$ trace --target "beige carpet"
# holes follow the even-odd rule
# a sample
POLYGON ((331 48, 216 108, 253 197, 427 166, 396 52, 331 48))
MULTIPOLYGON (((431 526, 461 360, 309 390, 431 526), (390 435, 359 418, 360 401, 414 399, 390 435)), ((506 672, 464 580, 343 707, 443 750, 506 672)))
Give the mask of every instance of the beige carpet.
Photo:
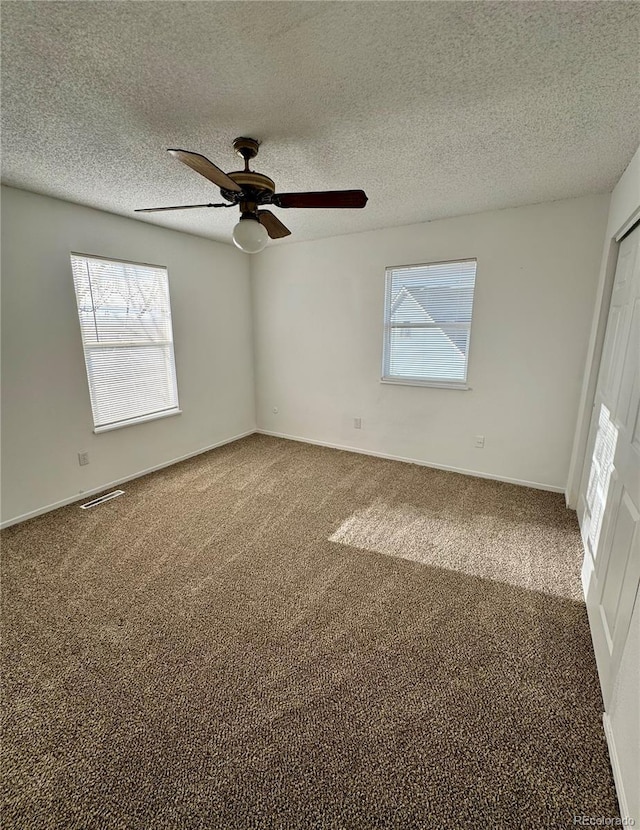
POLYGON ((3 747, 4 827, 71 830, 181 828, 347 830, 434 828, 562 828, 572 826, 573 815, 615 816, 617 807, 601 725, 602 705, 579 578, 581 551, 576 519, 558 495, 262 436, 253 436, 123 486, 127 495, 86 512, 73 505, 3 531, 5 726, 3 747))

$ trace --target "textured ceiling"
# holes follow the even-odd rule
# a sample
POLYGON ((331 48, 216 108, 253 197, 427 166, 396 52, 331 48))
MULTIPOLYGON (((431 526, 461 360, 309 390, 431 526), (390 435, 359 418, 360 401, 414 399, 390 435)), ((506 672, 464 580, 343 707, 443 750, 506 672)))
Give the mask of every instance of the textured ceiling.
MULTIPOLYGON (((230 144, 240 134, 263 142, 253 167, 275 179, 279 191, 364 188, 370 199, 364 211, 273 210, 293 231, 292 242, 610 190, 639 145, 638 77, 640 4, 623 2, 254 2, 23 2, 2 3, 2 166, 4 183, 131 217, 134 208, 219 201, 218 189, 167 154, 165 148, 178 147, 202 153, 227 172, 242 167, 230 144)), ((142 220, 228 242, 238 210, 206 210, 149 215, 142 220)))

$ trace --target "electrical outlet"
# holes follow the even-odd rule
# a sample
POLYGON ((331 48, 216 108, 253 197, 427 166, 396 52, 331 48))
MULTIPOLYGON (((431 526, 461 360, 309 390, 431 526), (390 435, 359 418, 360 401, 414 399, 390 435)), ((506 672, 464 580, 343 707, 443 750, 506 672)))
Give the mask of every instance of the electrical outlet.
POLYGON ((362 419, 360 418, 354 418, 354 423, 353 421, 354 429, 362 429, 362 419))
POLYGON ((485 439, 484 435, 476 435, 475 438, 474 446, 477 448, 484 448, 485 444, 485 439))
POLYGON ((89 453, 87 452, 79 452, 78 455, 78 462, 80 466, 84 466, 89 464, 89 453))

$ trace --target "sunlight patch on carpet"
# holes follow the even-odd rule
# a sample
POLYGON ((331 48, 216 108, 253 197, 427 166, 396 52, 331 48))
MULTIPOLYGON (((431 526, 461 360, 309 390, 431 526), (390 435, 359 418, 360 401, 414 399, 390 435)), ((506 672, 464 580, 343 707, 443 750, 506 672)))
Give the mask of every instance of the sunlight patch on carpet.
POLYGON ((473 576, 580 601, 582 597, 575 571, 567 568, 567 562, 578 554, 577 535, 545 524, 515 517, 510 520, 490 514, 477 514, 462 520, 461 515, 435 514, 411 504, 389 505, 382 499, 377 499, 365 509, 355 512, 329 537, 329 541, 361 550, 400 558, 431 566, 457 571, 473 576), (518 524, 518 546, 513 545, 509 525, 518 524))

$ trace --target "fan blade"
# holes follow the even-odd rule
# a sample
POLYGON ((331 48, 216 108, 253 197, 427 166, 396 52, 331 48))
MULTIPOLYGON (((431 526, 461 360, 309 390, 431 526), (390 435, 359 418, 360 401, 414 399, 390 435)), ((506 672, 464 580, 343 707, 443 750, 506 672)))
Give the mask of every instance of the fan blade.
POLYGON ((291 234, 291 232, 273 213, 267 210, 262 210, 257 212, 258 220, 266 229, 270 238, 275 239, 284 237, 291 234))
POLYGON ((274 194, 270 202, 280 208, 363 208, 367 202, 367 197, 363 190, 345 190, 343 191, 330 191, 274 194))
POLYGON ((224 190, 231 190, 237 192, 242 192, 242 188, 221 170, 205 157, 200 154, 179 149, 169 149, 168 152, 173 156, 224 190))
POLYGON ((134 212, 153 212, 177 210, 188 209, 201 208, 234 207, 234 205, 229 203, 210 203, 208 204, 188 205, 152 208, 144 209, 135 209, 134 212))

